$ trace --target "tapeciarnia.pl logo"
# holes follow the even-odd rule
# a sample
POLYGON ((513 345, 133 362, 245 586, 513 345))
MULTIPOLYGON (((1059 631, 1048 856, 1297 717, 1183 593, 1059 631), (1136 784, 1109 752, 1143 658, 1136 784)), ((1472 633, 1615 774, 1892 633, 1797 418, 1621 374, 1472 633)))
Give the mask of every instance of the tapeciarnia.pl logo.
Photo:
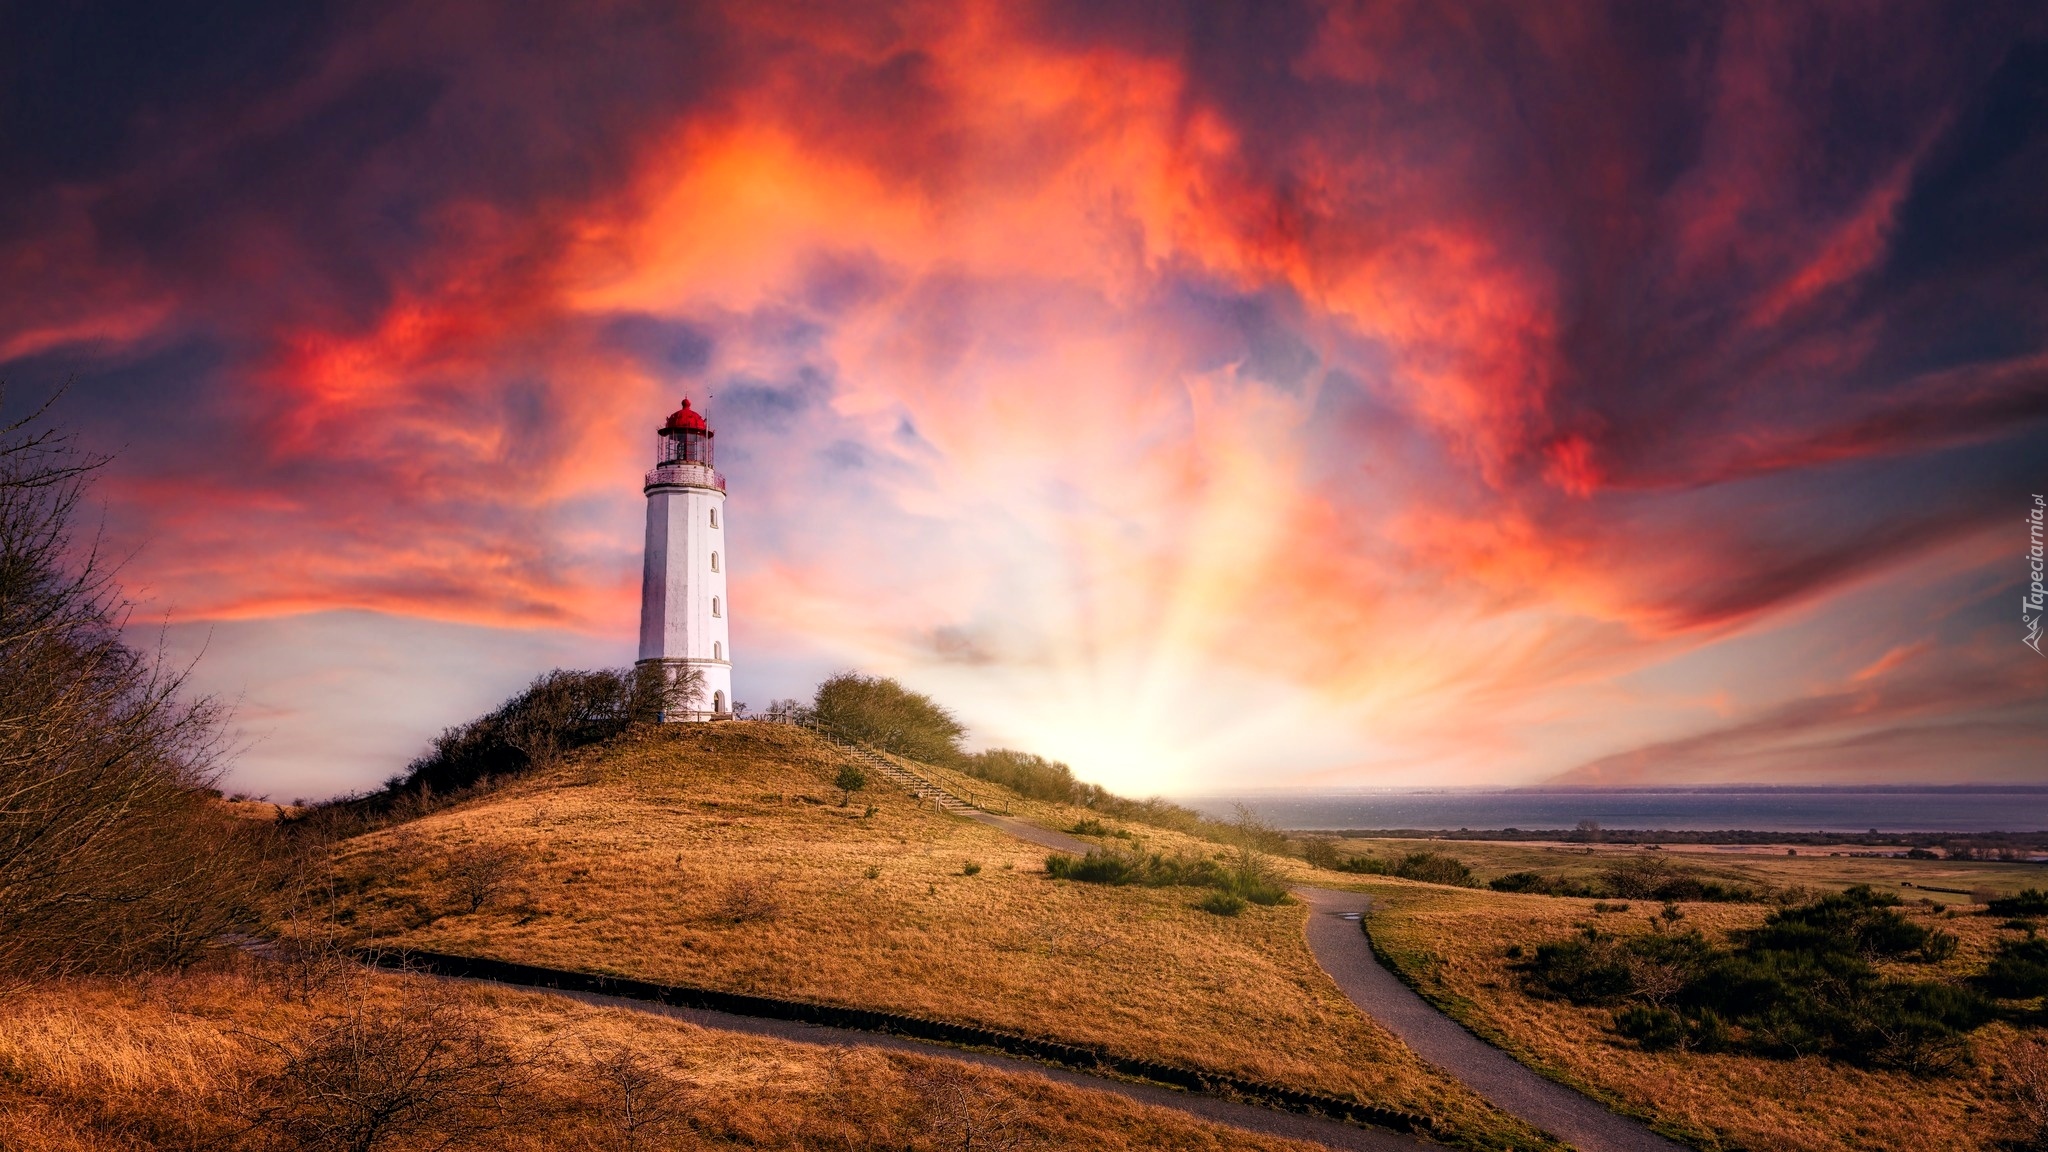
POLYGON ((2025 631, 2023 643, 2040 655, 2047 655, 2042 648, 2043 609, 2048 607, 2048 587, 2044 587, 2044 567, 2048 567, 2048 561, 2044 561, 2044 514, 2048 514, 2048 502, 2043 495, 2035 494, 2028 516, 2030 545, 2027 553, 2031 579, 2029 590, 2023 597, 2022 623, 2025 631))

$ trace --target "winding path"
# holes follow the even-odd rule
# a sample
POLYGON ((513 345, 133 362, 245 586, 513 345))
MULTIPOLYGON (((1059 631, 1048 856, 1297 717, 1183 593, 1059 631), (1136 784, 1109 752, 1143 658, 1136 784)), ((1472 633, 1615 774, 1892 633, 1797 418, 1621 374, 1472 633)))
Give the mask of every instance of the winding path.
MULTIPOLYGON (((1437 1010, 1379 963, 1359 922, 1371 899, 1360 893, 1299 886, 1292 891, 1310 906, 1307 939, 1316 961, 1360 1011, 1390 1030, 1423 1058, 1494 1105, 1584 1152, 1686 1152, 1685 1146, 1658 1135, 1639 1122, 1617 1115, 1587 1096, 1542 1077, 1437 1010)), ((1012 818, 972 812, 972 818, 1030 842, 1057 850, 1084 854, 1097 845, 1012 818)))
POLYGON ((1437 1010, 1378 962, 1358 921, 1346 916, 1362 916, 1371 900, 1360 893, 1303 887, 1293 891, 1309 904, 1308 941, 1317 961, 1359 1009, 1389 1029, 1424 1058, 1496 1106, 1585 1152, 1684 1152, 1685 1147, 1657 1134, 1637 1121, 1620 1116, 1585 1095, 1539 1075, 1437 1010))
POLYGON ((1289 1138, 1345 1152, 1424 1152, 1440 1146, 1406 1134, 1151 1085, 1108 1078, 1019 1058, 890 1035, 671 1006, 639 1000, 554 989, 552 993, 587 1003, 667 1016, 705 1028, 822 1046, 875 1048, 965 1062, 1008 1073, 1033 1076, 1082 1089, 1111 1093, 1138 1103, 1170 1109, 1203 1120, 1255 1134, 1289 1138))

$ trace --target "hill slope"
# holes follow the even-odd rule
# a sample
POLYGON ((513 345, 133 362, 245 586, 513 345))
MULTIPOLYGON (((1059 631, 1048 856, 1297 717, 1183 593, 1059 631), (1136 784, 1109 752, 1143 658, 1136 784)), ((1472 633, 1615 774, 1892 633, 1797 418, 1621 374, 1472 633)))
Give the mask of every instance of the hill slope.
MULTIPOLYGON (((1048 879, 1042 850, 879 785, 844 808, 830 782, 844 761, 837 751, 796 728, 741 723, 671 728, 636 734, 553 771, 415 822, 348 841, 338 858, 345 917, 364 938, 443 951, 939 1017, 1329 1092, 1429 1116, 1457 1141, 1476 1146, 1541 1146, 1542 1139, 1437 1073, 1351 1006, 1316 965, 1303 937, 1304 908, 1289 904, 1222 918, 1197 909, 1194 889, 1095 886, 1048 879), (447 879, 453 858, 495 851, 520 861, 506 890, 472 914, 447 879)), ((1156 850, 1214 853, 1217 846, 1154 830, 1139 831, 1156 850)))

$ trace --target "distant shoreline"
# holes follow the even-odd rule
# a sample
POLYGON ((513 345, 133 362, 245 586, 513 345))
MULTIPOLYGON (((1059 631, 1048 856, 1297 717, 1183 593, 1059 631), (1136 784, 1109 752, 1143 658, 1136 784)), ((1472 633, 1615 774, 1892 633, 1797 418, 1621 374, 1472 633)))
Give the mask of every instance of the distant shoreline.
POLYGON ((1572 844, 1665 844, 1746 845, 1769 844, 1913 849, 1964 845, 1985 850, 2000 847, 2048 849, 2048 829, 2025 831, 1921 831, 1872 834, 1868 832, 1796 832, 1741 829, 1712 830, 1606 829, 1585 832, 1575 828, 1531 829, 1509 828, 1502 829, 1340 828, 1289 827, 1289 832, 1357 838, 1567 843, 1572 844))

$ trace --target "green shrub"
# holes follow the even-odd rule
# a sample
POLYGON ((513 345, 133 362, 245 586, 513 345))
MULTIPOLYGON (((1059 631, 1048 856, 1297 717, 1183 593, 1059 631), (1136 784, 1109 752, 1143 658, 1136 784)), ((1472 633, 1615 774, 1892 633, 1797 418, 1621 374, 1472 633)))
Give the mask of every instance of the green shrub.
POLYGON ((1519 871, 1497 877, 1489 882, 1488 887, 1494 891, 1514 893, 1534 893, 1549 894, 1549 881, 1541 874, 1531 871, 1519 871))
POLYGON ((1136 839, 1128 830, 1110 827, 1097 818, 1090 817, 1078 821, 1066 830, 1070 835, 1097 836, 1109 838, 1136 839))
POLYGON ((1096 849, 1079 858, 1066 854, 1056 854, 1047 858, 1046 872, 1055 878, 1113 885, 1128 884, 1140 879, 1141 865, 1135 856, 1111 850, 1096 849))
POLYGON ((1282 885, 1263 879, 1232 876, 1225 883, 1223 889, 1247 901, 1264 906, 1278 905, 1287 899, 1286 889, 1282 885))
POLYGON ((2029 937, 2024 939, 2001 941, 1986 971, 1979 979, 1979 983, 1994 995, 2012 999, 2028 999, 2048 995, 2048 938, 2029 937))
POLYGON ((1359 874, 1385 875, 1391 870, 1388 864, 1384 859, 1369 855, 1353 855, 1340 860, 1331 867, 1337 871, 1359 874))
POLYGON ((1476 888, 1476 881, 1469 867, 1461 861, 1444 854, 1426 850, 1408 854, 1392 867, 1392 874, 1401 878, 1439 884, 1476 888))
POLYGON ((1684 1019, 1676 1012, 1666 1008, 1637 1004, 1623 1009, 1615 1015, 1615 1027, 1620 1034, 1635 1041, 1647 1052, 1679 1047, 1686 1039, 1687 1029, 1684 1019))
POLYGON ((1195 905, 1204 911, 1223 916, 1236 916, 1247 908, 1247 901, 1234 893, 1222 890, 1211 890, 1195 905))
MULTIPOLYGON (((1647 1048, 1684 1046, 1703 1051, 1736 1050, 1777 1057, 1823 1054, 1861 1064, 1930 1073, 1952 1071, 1966 1055, 1961 1036, 1991 1019, 1991 1003, 1976 989, 1935 982, 1883 978, 1872 963, 1873 958, 1926 962, 1949 958, 1957 947, 1952 936, 1911 923, 1894 910, 1897 899, 1865 887, 1779 910, 1757 929, 1736 935, 1734 948, 1715 948, 1697 931, 1664 930, 1622 938, 1589 928, 1578 937, 1541 944, 1521 970, 1530 992, 1583 1004, 1618 1006, 1615 1029, 1647 1048)), ((2010 940, 1980 983, 1994 991, 2030 989, 2029 972, 2048 990, 2048 941, 2031 953, 2010 940)))
POLYGON ((1990 914, 2013 917, 2048 915, 2048 891, 2027 888, 2011 896, 1995 898, 1988 903, 1987 910, 1990 914))
POLYGON ((833 675, 818 686, 813 709, 817 721, 826 731, 908 758, 941 765, 956 765, 964 759, 959 744, 967 729, 946 709, 924 694, 910 691, 894 680, 847 671, 833 675))
POLYGON ((969 861, 963 865, 962 874, 966 876, 974 876, 978 874, 982 871, 982 866, 977 862, 969 861))
POLYGON ((1533 957, 1525 967, 1532 990, 1583 1005, 1602 1005, 1620 1003, 1633 989, 1626 956, 1617 946, 1614 938, 1589 930, 1581 937, 1539 944, 1533 957))

